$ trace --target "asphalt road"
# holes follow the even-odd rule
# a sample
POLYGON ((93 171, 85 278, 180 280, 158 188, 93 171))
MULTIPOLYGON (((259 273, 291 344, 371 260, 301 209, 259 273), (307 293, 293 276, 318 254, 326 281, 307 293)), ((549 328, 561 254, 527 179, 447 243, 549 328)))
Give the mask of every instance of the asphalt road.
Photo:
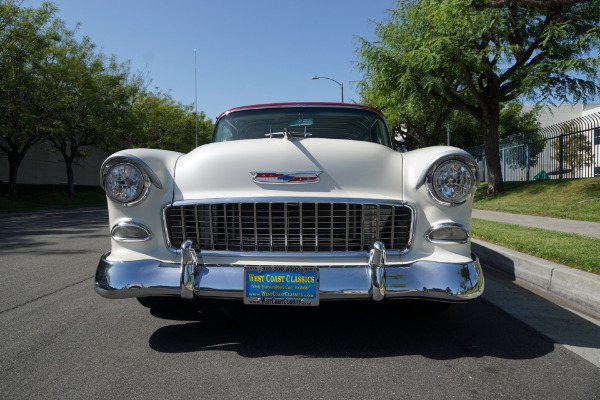
POLYGON ((339 399, 364 398, 468 399, 473 398, 582 399, 600 398, 600 368, 524 324, 485 299, 451 307, 446 313, 436 316, 420 316, 401 306, 375 307, 369 304, 323 304, 317 308, 213 308, 207 313, 189 312, 162 314, 145 309, 134 300, 106 300, 93 292, 93 276, 100 255, 109 248, 107 216, 98 210, 0 217, 0 395, 1 399, 72 398, 241 398, 279 399, 284 398, 339 399))

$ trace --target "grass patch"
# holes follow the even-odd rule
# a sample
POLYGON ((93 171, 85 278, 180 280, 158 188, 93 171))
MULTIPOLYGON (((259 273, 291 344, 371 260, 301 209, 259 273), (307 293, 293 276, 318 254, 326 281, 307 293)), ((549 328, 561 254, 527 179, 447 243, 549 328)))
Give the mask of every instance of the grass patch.
POLYGON ((524 214, 558 218, 596 222, 600 222, 600 178, 588 178, 584 179, 574 179, 552 180, 529 182, 505 182, 505 191, 492 195, 486 195, 487 183, 482 183, 475 195, 474 208, 520 214, 524 214))
POLYGON ((569 233, 565 233, 484 220, 472 218, 471 233, 473 237, 537 257, 600 275, 600 239, 569 233))
POLYGON ((96 190, 91 189, 77 191, 74 199, 69 199, 66 187, 64 190, 40 191, 27 193, 20 196, 18 200, 14 201, 9 200, 5 197, 0 197, 0 212, 11 212, 28 211, 77 208, 101 206, 106 206, 106 197, 104 192, 100 189, 96 190))

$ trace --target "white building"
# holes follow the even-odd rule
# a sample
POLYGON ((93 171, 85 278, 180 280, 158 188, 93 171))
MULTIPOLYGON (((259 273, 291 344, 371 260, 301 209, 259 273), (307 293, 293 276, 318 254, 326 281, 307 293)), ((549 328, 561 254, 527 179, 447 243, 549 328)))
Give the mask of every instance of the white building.
MULTIPOLYGON (((541 124, 541 128, 543 128, 592 114, 600 112, 600 103, 594 103, 585 105, 581 104, 569 105, 570 104, 554 106, 547 105, 543 107, 538 117, 538 119, 541 124)), ((532 105, 525 105, 522 111, 530 111, 534 106, 532 105)))

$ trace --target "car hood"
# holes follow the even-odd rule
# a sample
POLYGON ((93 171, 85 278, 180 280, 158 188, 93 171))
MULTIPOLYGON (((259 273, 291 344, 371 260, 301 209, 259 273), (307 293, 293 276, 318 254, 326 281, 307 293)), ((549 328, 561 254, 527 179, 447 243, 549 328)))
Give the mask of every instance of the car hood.
POLYGON ((266 138, 215 143, 202 146, 179 158, 175 171, 174 201, 210 199, 285 197, 354 198, 400 200, 402 196, 402 154, 378 144, 357 141, 313 138, 296 138, 289 140, 278 138, 266 138), (282 173, 305 172, 318 172, 320 180, 315 183, 298 183, 270 184, 253 182, 253 172, 278 172, 282 173))

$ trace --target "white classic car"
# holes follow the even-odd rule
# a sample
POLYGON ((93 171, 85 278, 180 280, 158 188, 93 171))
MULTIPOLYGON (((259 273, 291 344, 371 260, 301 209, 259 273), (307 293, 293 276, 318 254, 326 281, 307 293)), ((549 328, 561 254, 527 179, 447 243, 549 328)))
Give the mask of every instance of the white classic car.
POLYGON ((247 304, 296 305, 315 306, 322 301, 356 299, 377 301, 408 298, 450 302, 472 300, 483 293, 484 283, 479 260, 471 251, 469 232, 473 194, 479 182, 476 164, 467 152, 453 147, 434 147, 405 152, 395 151, 384 116, 379 111, 366 106, 331 103, 289 103, 239 107, 223 113, 217 120, 212 142, 185 154, 161 150, 139 149, 124 150, 110 156, 101 167, 101 183, 108 197, 112 250, 102 256, 96 274, 95 291, 106 298, 135 298, 148 307, 159 306, 174 298, 198 302, 205 298, 236 299, 247 304))

